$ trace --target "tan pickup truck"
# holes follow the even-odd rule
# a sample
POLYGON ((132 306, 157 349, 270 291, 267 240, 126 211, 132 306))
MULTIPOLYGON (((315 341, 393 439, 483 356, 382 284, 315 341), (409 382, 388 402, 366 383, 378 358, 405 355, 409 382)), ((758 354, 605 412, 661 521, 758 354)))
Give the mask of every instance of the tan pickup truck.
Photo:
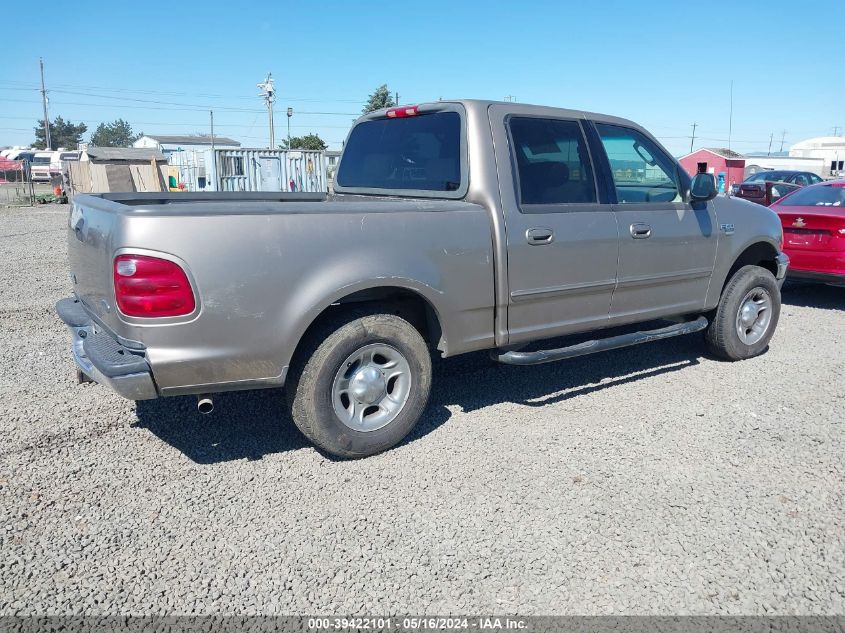
POLYGON ((56 306, 71 331, 80 378, 104 383, 131 400, 196 393, 200 411, 211 412, 214 393, 237 389, 286 388, 294 423, 319 447, 336 455, 360 458, 400 443, 424 413, 432 383, 431 352, 449 356, 486 349, 501 363, 531 365, 701 331, 712 354, 734 361, 765 352, 780 311, 780 285, 787 268, 779 219, 767 208, 717 194, 712 177, 703 173, 691 180, 655 138, 633 122, 609 116, 540 106, 466 100, 398 107, 367 114, 354 124, 341 157, 333 195, 284 193, 114 194, 76 196, 69 218, 69 248, 73 295, 56 306), (545 346, 543 340, 580 334, 578 343, 545 346))

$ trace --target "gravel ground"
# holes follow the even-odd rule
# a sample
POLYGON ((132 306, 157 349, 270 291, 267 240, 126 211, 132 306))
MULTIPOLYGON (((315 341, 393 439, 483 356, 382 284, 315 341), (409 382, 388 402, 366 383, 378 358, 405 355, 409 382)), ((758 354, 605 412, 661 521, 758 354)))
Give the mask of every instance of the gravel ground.
POLYGON ((845 614, 845 392, 845 289, 811 285, 787 289, 780 326, 767 355, 732 365, 706 358, 696 336, 536 368, 495 367, 478 355, 439 362, 430 408, 410 440, 383 455, 354 462, 332 461, 308 446, 282 412, 280 393, 263 391, 220 396, 213 416, 200 417, 189 397, 133 404, 96 385, 76 386, 67 333, 52 312, 54 301, 68 294, 64 224, 67 206, 0 212, 0 614, 225 613, 368 613, 673 614, 845 614))

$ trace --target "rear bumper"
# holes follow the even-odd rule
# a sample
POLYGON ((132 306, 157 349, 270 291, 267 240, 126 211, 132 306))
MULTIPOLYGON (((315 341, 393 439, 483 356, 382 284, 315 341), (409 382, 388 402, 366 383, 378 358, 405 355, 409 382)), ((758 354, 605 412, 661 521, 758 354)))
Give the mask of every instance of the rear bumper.
POLYGON ((92 321, 78 300, 71 298, 60 300, 55 306, 58 315, 71 331, 74 360, 80 371, 93 381, 108 386, 118 394, 130 400, 156 399, 158 395, 150 367, 143 355, 121 345, 109 334, 92 321))

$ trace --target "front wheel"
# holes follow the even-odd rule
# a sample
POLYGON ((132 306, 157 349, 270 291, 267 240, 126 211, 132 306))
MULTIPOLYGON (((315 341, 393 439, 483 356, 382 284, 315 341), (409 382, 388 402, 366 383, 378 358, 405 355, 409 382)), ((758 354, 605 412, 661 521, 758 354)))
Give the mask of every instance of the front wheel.
POLYGON ((758 266, 749 265, 739 269, 729 281, 724 290, 714 317, 704 334, 708 348, 714 355, 731 361, 747 359, 759 355, 765 351, 773 335, 778 322, 781 304, 781 294, 775 278, 770 271, 758 266))
POLYGON ((426 407, 431 385, 431 359, 425 340, 412 325, 400 317, 389 314, 371 314, 358 317, 350 316, 331 323, 315 335, 305 351, 294 365, 287 385, 292 418, 297 426, 315 445, 336 456, 349 458, 369 456, 385 450, 397 444, 412 430, 426 407))

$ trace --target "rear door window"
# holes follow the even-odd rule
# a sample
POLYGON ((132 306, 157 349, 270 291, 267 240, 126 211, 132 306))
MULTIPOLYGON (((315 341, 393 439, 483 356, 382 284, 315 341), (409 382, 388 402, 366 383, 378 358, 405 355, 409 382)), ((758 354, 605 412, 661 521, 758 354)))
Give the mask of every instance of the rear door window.
POLYGON ((636 129, 601 123, 596 123, 596 127, 608 159, 619 204, 678 202, 682 201, 676 163, 655 143, 636 129))
POLYGON ((597 202, 596 187, 592 167, 585 140, 579 123, 575 121, 529 117, 511 117, 508 122, 511 137, 512 151, 518 174, 520 201, 522 205, 588 204, 597 202))

